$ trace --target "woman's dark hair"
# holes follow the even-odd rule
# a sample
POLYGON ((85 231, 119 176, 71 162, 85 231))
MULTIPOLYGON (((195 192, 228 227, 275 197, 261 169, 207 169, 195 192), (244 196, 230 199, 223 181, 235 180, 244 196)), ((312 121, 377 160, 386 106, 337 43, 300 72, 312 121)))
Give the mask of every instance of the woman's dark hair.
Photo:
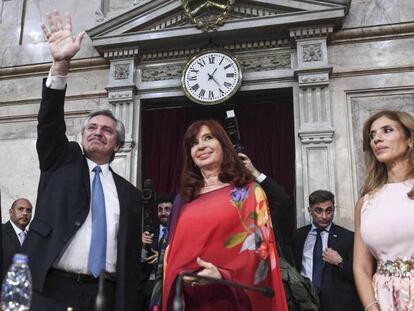
POLYGON ((231 141, 223 127, 216 120, 201 120, 193 123, 189 126, 184 135, 182 148, 183 156, 183 167, 181 176, 180 193, 186 202, 191 201, 199 195, 201 189, 204 185, 203 177, 199 168, 194 163, 191 156, 191 146, 197 135, 200 131, 202 126, 206 126, 210 131, 213 137, 219 141, 223 151, 223 160, 221 166, 220 172, 218 177, 221 182, 232 184, 237 187, 241 187, 254 180, 254 178, 239 158, 237 153, 232 144, 231 141))

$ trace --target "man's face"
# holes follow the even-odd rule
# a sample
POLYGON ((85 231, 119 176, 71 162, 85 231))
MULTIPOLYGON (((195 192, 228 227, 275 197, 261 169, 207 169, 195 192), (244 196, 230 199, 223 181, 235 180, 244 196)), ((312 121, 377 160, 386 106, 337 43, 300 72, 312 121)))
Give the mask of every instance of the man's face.
POLYGON ((313 223, 317 228, 324 229, 328 227, 332 222, 334 215, 334 211, 335 209, 333 203, 330 201, 326 201, 321 203, 316 203, 310 207, 309 208, 309 212, 312 218, 313 222, 313 223))
POLYGON ((118 145, 117 140, 116 122, 110 117, 103 115, 97 115, 91 119, 86 127, 82 136, 82 143, 86 156, 96 163, 99 164, 105 164, 109 162, 114 152, 118 151, 120 146, 118 145))
POLYGON ((18 227, 24 231, 26 227, 29 223, 31 219, 32 215, 32 206, 29 201, 23 200, 19 200, 14 207, 9 209, 10 220, 18 227))
POLYGON ((158 216, 160 223, 164 226, 166 226, 168 221, 168 218, 170 214, 172 206, 172 203, 170 202, 162 202, 164 203, 159 203, 157 207, 158 212, 158 216))

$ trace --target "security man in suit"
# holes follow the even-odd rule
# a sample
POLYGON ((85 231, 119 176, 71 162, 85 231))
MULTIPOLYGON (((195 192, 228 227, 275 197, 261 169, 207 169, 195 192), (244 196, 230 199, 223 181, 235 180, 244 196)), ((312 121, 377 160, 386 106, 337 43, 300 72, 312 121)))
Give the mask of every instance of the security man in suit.
POLYGON ((159 255, 159 244, 161 239, 166 232, 169 216, 173 205, 174 197, 166 194, 158 194, 156 201, 156 206, 159 223, 149 231, 144 231, 142 235, 142 240, 143 246, 141 254, 142 267, 141 280, 143 282, 142 291, 142 297, 139 310, 147 310, 149 305, 151 296, 155 281, 155 275, 157 270, 159 255))
POLYGON ((279 249, 282 253, 278 255, 285 257, 293 266, 293 257, 290 243, 294 232, 296 228, 296 212, 290 198, 283 187, 278 183, 256 169, 247 155, 243 153, 238 153, 239 157, 247 168, 252 174, 263 189, 268 199, 271 217, 273 225, 273 230, 278 243, 279 249))
POLYGON ((73 36, 71 18, 67 12, 63 23, 58 11, 47 15, 49 27, 41 25, 48 42, 53 62, 48 78, 44 83, 41 103, 38 118, 38 134, 36 146, 39 160, 40 176, 35 214, 22 250, 29 256, 29 262, 33 283, 32 311, 49 311, 66 310, 70 307, 77 311, 95 311, 95 301, 98 294, 99 279, 103 280, 103 298, 106 311, 134 311, 136 306, 139 271, 138 259, 142 243, 136 233, 141 232, 140 221, 140 192, 134 186, 114 172, 109 165, 124 143, 125 131, 123 124, 108 110, 101 110, 90 113, 82 128, 81 146, 75 142, 69 142, 65 134, 64 103, 67 76, 71 59, 79 49, 84 33, 73 36))
POLYGON ((321 311, 346 311, 359 310, 359 305, 354 282, 352 269, 353 259, 353 232, 350 231, 333 223, 335 208, 335 203, 334 194, 326 190, 317 190, 309 195, 309 212, 312 219, 312 224, 299 228, 296 232, 294 237, 293 248, 296 268, 305 277, 309 278, 319 293, 321 311))
POLYGON ((2 223, 3 265, 3 276, 6 274, 11 263, 12 258, 14 254, 19 252, 22 245, 26 237, 27 233, 26 229, 31 220, 32 216, 32 204, 28 199, 24 198, 19 198, 13 202, 11 207, 9 211, 10 220, 3 224, 2 223))

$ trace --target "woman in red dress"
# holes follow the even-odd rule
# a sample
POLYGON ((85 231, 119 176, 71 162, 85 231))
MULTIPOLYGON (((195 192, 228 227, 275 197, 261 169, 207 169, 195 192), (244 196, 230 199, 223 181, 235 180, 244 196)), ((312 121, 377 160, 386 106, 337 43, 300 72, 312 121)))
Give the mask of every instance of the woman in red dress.
POLYGON ((184 202, 172 211, 169 238, 169 244, 166 251, 164 265, 164 284, 162 302, 162 310, 172 310, 172 304, 177 277, 183 272, 194 272, 201 276, 216 278, 257 287, 267 287, 273 289, 275 294, 272 298, 255 291, 237 289, 219 284, 214 284, 192 278, 184 279, 182 296, 184 309, 202 311, 262 310, 287 311, 287 306, 278 261, 276 242, 274 237, 266 198, 263 191, 239 159, 226 132, 218 122, 211 120, 194 122, 186 131, 183 144, 184 162, 179 200, 184 202))

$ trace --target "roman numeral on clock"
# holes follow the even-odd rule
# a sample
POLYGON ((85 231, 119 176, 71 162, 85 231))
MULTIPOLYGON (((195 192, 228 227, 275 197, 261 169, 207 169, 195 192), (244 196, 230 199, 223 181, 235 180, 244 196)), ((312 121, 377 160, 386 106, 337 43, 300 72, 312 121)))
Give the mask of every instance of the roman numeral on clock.
POLYGON ((233 85, 232 84, 228 82, 224 82, 224 86, 228 88, 229 88, 233 85))

